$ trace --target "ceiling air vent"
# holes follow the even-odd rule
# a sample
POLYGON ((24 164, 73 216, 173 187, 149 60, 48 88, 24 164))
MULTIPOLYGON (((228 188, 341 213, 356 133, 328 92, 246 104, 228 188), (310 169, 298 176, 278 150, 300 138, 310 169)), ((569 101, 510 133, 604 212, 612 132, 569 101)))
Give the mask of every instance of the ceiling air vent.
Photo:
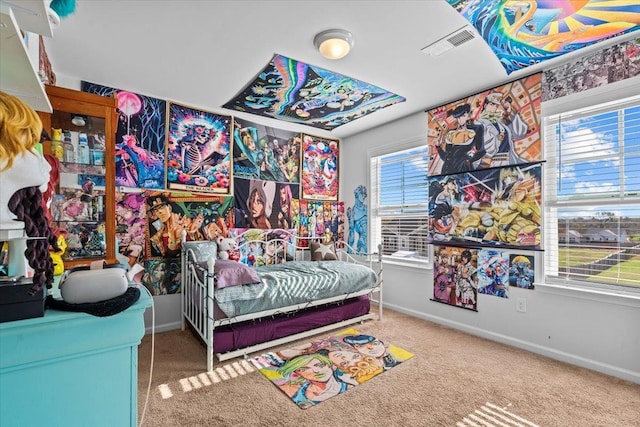
POLYGON ((475 38, 476 38, 476 34, 469 26, 465 26, 422 49, 422 52, 426 53, 432 56, 438 56, 442 54, 475 38))

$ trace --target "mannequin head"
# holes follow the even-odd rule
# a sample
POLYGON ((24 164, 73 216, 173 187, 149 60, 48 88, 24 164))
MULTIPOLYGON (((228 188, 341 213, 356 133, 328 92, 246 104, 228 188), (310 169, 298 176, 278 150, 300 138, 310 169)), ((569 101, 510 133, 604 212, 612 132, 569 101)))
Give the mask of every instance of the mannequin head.
POLYGON ((42 130, 42 124, 35 111, 14 96, 0 92, 0 188, 0 229, 20 229, 25 227, 21 221, 15 221, 16 216, 8 210, 9 199, 18 190, 29 187, 41 187, 45 190, 49 179, 50 165, 36 148, 40 141, 42 130))

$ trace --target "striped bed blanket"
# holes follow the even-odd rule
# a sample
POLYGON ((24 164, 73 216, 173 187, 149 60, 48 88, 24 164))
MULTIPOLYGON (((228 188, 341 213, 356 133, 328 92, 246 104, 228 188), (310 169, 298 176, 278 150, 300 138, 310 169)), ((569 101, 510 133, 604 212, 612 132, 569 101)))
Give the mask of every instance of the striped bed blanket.
POLYGON ((358 264, 340 261, 291 261, 286 263, 257 267, 253 267, 262 281, 258 284, 226 287, 215 291, 215 299, 219 307, 228 317, 232 317, 256 312, 284 307, 374 288, 376 284, 376 273, 368 267, 358 264))

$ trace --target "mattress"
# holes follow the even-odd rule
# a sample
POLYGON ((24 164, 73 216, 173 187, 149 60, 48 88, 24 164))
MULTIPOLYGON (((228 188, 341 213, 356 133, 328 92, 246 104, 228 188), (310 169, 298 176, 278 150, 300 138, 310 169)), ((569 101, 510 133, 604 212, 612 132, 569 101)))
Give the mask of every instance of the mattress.
POLYGON ((257 267, 253 267, 261 280, 259 284, 226 287, 215 291, 215 300, 219 307, 228 317, 232 317, 261 311, 274 309, 361 291, 374 288, 378 277, 373 270, 363 265, 340 261, 293 261, 280 264, 257 267))
POLYGON ((298 311, 294 314, 273 316, 256 320, 252 320, 219 327, 214 330, 214 353, 222 353, 262 343, 352 318, 367 314, 370 309, 370 301, 368 296, 361 296, 345 300, 338 304, 334 303, 298 311))

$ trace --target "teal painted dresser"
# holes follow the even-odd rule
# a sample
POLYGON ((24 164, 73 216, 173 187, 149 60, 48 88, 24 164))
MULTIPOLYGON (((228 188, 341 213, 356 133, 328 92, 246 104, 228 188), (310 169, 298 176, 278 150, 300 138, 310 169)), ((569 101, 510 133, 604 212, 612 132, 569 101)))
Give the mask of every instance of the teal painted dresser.
POLYGON ((143 313, 152 304, 151 297, 142 289, 140 299, 125 311, 112 316, 98 317, 83 313, 68 312, 46 309, 44 317, 0 323, 0 427, 12 427, 137 426, 137 392, 138 346, 145 332, 143 313))

